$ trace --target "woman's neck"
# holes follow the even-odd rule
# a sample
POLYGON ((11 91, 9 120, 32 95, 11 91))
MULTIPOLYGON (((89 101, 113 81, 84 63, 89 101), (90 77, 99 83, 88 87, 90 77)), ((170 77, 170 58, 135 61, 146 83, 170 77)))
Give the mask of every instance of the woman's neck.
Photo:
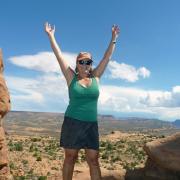
POLYGON ((83 75, 79 74, 77 74, 78 79, 83 79, 90 78, 90 74, 83 75))

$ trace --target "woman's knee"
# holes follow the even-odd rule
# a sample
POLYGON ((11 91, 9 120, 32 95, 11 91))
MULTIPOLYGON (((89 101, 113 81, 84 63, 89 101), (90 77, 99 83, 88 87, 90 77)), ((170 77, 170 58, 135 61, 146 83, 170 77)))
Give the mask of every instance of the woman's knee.
POLYGON ((65 162, 71 163, 75 163, 75 162, 78 157, 78 151, 70 151, 72 150, 68 151, 69 150, 65 151, 65 162))
POLYGON ((99 164, 99 155, 97 154, 86 154, 86 159, 88 164, 92 166, 98 166, 99 164))

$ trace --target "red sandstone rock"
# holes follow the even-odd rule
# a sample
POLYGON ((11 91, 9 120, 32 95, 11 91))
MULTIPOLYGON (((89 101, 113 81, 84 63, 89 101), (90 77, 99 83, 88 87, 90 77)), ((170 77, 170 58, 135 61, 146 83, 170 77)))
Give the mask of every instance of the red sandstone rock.
POLYGON ((8 156, 8 151, 5 140, 5 135, 4 130, 2 126, 2 119, 7 113, 10 109, 10 98, 7 86, 6 85, 5 80, 3 76, 3 71, 4 69, 2 57, 2 52, 0 48, 0 180, 8 180, 13 179, 11 175, 10 177, 10 172, 8 156))
POLYGON ((169 136, 165 138, 160 139, 150 142, 145 145, 144 149, 147 153, 150 159, 156 163, 158 165, 163 168, 174 171, 180 171, 180 133, 176 133, 175 135, 169 136))
MULTIPOLYGON (((2 52, 0 48, 0 115, 2 119, 6 113, 10 110, 10 98, 7 86, 4 78, 3 75, 4 65, 3 67, 2 52)), ((2 126, 2 123, 1 124, 2 126)))

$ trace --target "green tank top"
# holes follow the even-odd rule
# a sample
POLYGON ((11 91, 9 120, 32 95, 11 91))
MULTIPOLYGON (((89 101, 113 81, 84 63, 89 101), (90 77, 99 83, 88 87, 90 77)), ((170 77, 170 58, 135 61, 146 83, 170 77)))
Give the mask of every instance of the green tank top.
POLYGON ((93 76, 92 78, 92 81, 90 86, 86 87, 83 87, 78 81, 77 75, 75 74, 68 89, 69 95, 69 104, 66 110, 65 115, 65 116, 80 120, 85 121, 92 122, 97 121, 97 103, 99 95, 99 88, 96 80, 93 76))

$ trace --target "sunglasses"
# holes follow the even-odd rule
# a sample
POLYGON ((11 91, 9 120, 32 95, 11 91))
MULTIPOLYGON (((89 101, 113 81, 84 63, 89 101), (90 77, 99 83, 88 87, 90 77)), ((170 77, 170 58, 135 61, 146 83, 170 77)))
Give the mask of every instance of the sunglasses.
POLYGON ((93 61, 88 59, 89 60, 82 59, 84 60, 80 60, 77 62, 81 65, 85 65, 83 64, 87 65, 91 65, 93 61))

